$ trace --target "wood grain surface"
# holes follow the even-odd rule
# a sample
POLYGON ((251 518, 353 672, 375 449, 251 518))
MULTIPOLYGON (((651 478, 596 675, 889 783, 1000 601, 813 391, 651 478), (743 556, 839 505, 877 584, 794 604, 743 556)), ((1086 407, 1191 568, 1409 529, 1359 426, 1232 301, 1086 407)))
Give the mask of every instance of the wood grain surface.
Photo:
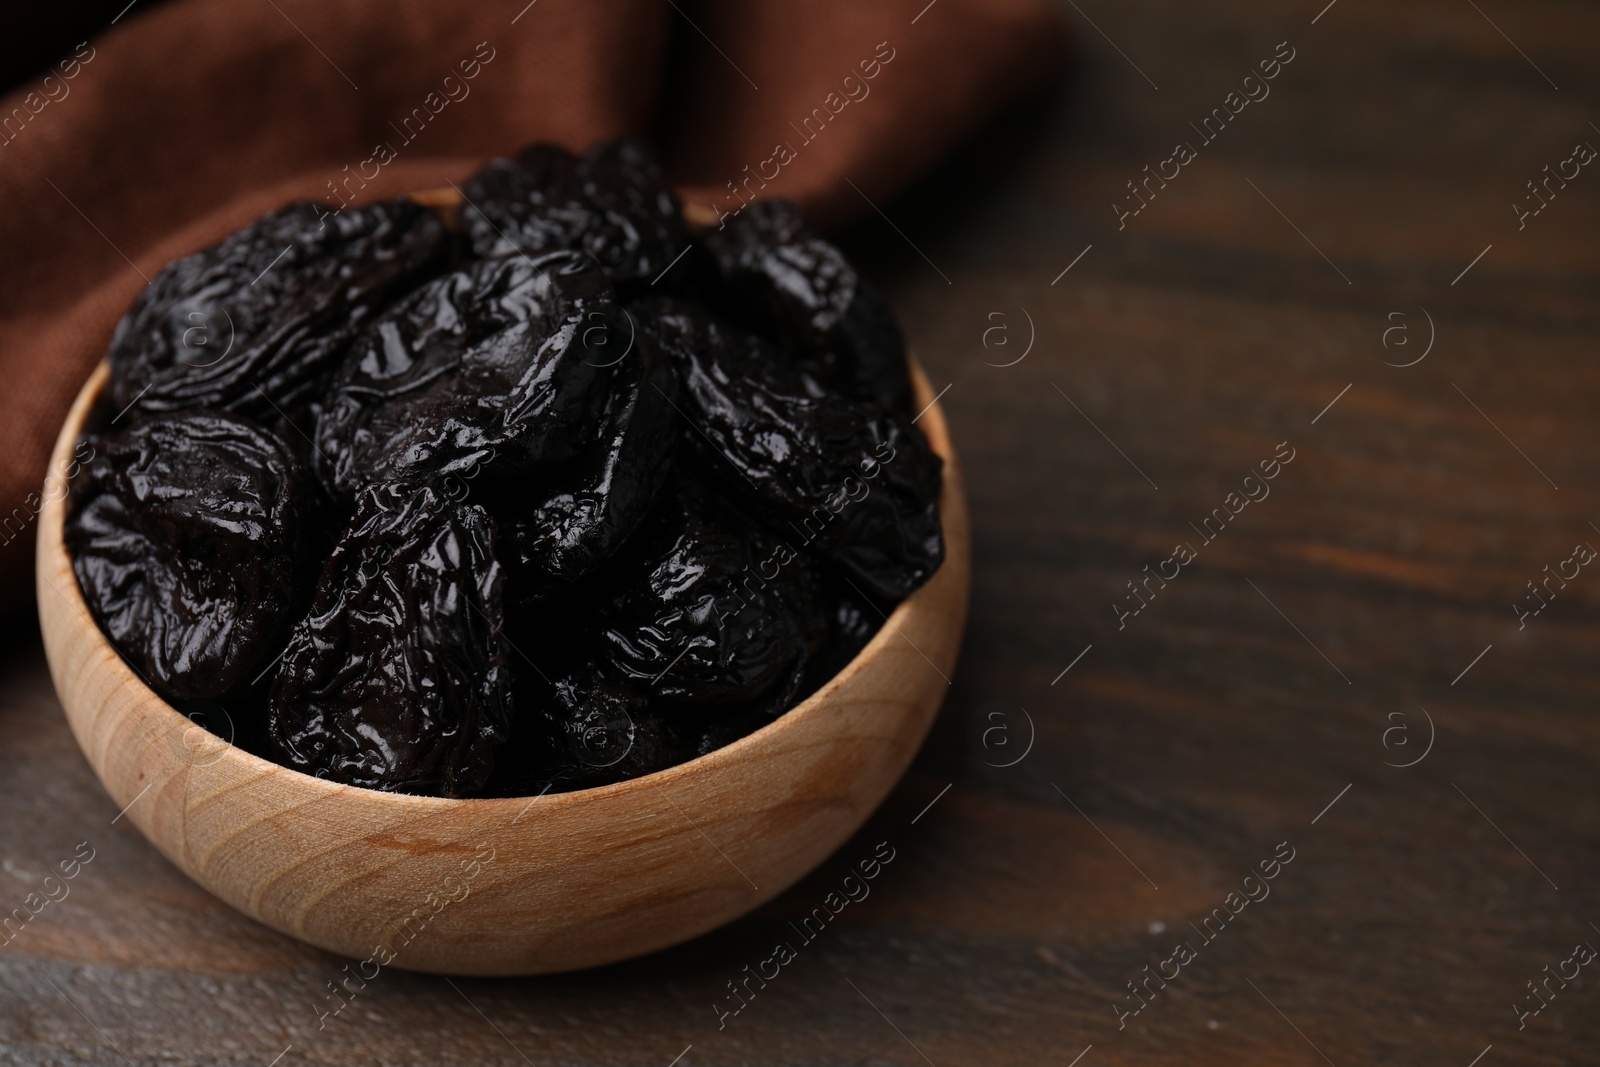
POLYGON ((1080 56, 1057 96, 1010 119, 848 237, 850 248, 887 287, 943 401, 968 473, 976 576, 967 641, 949 701, 912 773, 863 831, 813 876, 740 923, 648 959, 566 977, 455 982, 385 971, 319 1029, 343 961, 254 925, 194 887, 126 824, 75 750, 32 637, 15 635, 0 676, 0 903, 15 908, 86 840, 95 856, 0 952, 0 1045, 16 1064, 634 1064, 1182 1065, 1591 1064, 1600 1061, 1600 988, 1573 948, 1600 944, 1599 569, 1589 564, 1521 627, 1514 607, 1596 532, 1600 174, 1587 166, 1519 230, 1514 205, 1600 123, 1600 12, 1574 3, 1336 0, 1273 4, 1076 0, 1080 56), (763 987, 746 977, 883 842, 895 858, 763 987), (1210 145, 1191 130, 1285 40, 1296 55, 1210 145), (1121 231, 1111 205, 1184 139, 1197 154, 1121 231), (1183 542, 1197 551, 1121 630, 1114 607, 1183 542), (1285 441, 1295 456, 1236 516, 1226 501, 1285 441), (1229 521, 1211 542, 1192 527, 1221 506, 1229 521), (752 988, 737 1016, 729 982, 752 988))

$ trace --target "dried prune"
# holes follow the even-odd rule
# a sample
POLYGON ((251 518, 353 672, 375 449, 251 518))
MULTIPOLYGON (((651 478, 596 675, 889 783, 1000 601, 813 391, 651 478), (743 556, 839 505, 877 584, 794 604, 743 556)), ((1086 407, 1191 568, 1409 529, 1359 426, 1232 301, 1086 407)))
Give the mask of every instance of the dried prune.
POLYGON ((110 395, 115 406, 150 414, 197 408, 237 411, 269 420, 274 410, 288 411, 319 395, 357 330, 381 308, 438 270, 448 246, 446 232, 432 212, 404 199, 335 213, 313 202, 297 202, 268 215, 212 247, 169 264, 143 292, 118 327, 110 348, 110 395))
POLYGON ((494 796, 530 796, 595 787, 635 778, 676 765, 697 755, 696 738, 659 715, 648 713, 628 713, 626 709, 641 699, 629 689, 624 696, 599 692, 599 698, 573 705, 581 709, 557 727, 546 723, 542 732, 512 741, 502 752, 484 795, 494 796))
POLYGON ((640 329, 653 335, 674 363, 682 383, 683 406, 695 429, 684 439, 702 454, 725 486, 756 503, 772 524, 838 563, 871 594, 899 599, 926 580, 942 563, 944 548, 937 504, 942 464, 908 416, 822 392, 803 372, 786 364, 764 341, 679 300, 653 300, 633 307, 640 329))
POLYGON ((579 158, 556 145, 538 144, 525 149, 516 159, 494 158, 463 185, 462 225, 476 255, 487 256, 566 249, 583 251, 594 257, 619 286, 650 281, 664 271, 689 244, 679 203, 650 154, 638 142, 626 139, 598 144, 579 158))
POLYGON ((497 754, 494 772, 484 794, 494 796, 524 796, 586 788, 637 777, 693 757, 692 745, 662 714, 651 708, 649 690, 626 680, 611 680, 598 672, 593 624, 601 593, 593 576, 576 587, 509 614, 507 643, 514 652, 516 713, 509 740, 497 754))
POLYGON ((573 583, 610 557, 642 520, 668 480, 679 432, 679 417, 674 407, 678 380, 649 335, 639 334, 617 369, 598 437, 577 459, 550 472, 529 495, 539 503, 502 520, 501 531, 515 570, 517 594, 524 599, 540 596, 573 583))
POLYGON ((544 785, 563 790, 587 788, 646 775, 693 757, 692 746, 664 716, 647 711, 648 699, 641 689, 585 676, 580 680, 568 676, 554 685, 556 714, 551 750, 554 759, 540 774, 544 785))
POLYGON ((458 484, 469 478, 503 489, 548 464, 571 460, 599 433, 611 380, 633 326, 614 298, 608 279, 582 253, 558 252, 535 258, 516 256, 484 261, 428 285, 375 322, 355 347, 317 423, 318 465, 324 484, 341 497, 362 485, 386 479, 458 484))
POLYGON ((594 625, 598 633, 595 672, 644 687, 661 704, 725 705, 760 700, 783 706, 795 695, 804 665, 825 635, 816 563, 721 499, 712 488, 686 476, 676 479, 675 491, 647 521, 629 555, 609 576, 594 625))
POLYGON ((351 523, 323 569, 310 610, 291 632, 269 703, 269 733, 278 757, 289 767, 342 783, 392 791, 459 796, 477 792, 489 778, 495 746, 506 738, 511 718, 511 676, 502 647, 502 570, 496 561, 493 522, 480 507, 453 503, 428 486, 389 482, 372 485, 359 494, 351 523))
POLYGON ((120 652, 160 695, 171 701, 213 700, 250 683, 276 656, 303 602, 302 584, 309 571, 307 520, 302 469, 284 444, 267 431, 243 418, 215 412, 154 417, 125 431, 88 437, 94 453, 73 485, 65 537, 78 581, 98 623, 120 652))
POLYGON ((904 341, 886 302, 835 247, 809 228, 799 207, 788 200, 774 199, 754 203, 703 238, 736 304, 731 311, 774 342, 793 348, 819 369, 819 375, 846 394, 899 412, 909 407, 911 393, 904 341))
POLYGON ((464 351, 514 324, 547 318, 554 294, 549 270, 566 266, 513 256, 477 262, 419 287, 372 322, 356 340, 321 409, 317 423, 315 468, 332 495, 347 497, 368 482, 394 435, 413 424, 415 407, 432 389, 443 389, 460 370, 464 351))
POLYGON ((540 649, 545 666, 521 678, 523 719, 500 790, 580 789, 649 773, 697 755, 708 737, 737 737, 787 709, 800 694, 807 667, 829 633, 817 561, 793 550, 696 479, 680 475, 612 566, 526 622, 525 646, 540 649))

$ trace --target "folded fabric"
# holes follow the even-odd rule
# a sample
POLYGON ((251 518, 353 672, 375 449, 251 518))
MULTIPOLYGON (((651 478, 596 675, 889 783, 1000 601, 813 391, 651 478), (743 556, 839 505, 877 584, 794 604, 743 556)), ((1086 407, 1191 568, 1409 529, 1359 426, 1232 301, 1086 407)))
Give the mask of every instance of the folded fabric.
POLYGON ((764 0, 536 0, 462 6, 416 0, 273 0, 262 5, 173 0, 94 39, 0 102, 0 379, 0 611, 31 597, 32 537, 43 493, 62 491, 59 477, 46 486, 46 457, 65 413, 134 296, 167 261, 208 244, 290 199, 315 199, 334 207, 458 182, 489 158, 544 139, 579 149, 600 138, 652 130, 687 202, 702 216, 733 213, 752 199, 782 195, 798 200, 824 225, 844 222, 892 196, 999 108, 1045 82, 1062 62, 1066 33, 1047 0, 823 0, 803 5, 764 0))

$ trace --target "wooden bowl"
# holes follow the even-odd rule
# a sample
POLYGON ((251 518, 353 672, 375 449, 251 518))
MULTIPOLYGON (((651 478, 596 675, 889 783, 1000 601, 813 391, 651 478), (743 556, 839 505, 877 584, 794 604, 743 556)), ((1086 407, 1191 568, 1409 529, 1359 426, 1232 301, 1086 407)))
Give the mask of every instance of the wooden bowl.
MULTIPOLYGON (((103 637, 84 603, 63 540, 64 500, 47 500, 39 519, 37 582, 41 627, 54 683, 77 741, 117 807, 164 855, 195 881, 248 916, 305 942, 376 965, 462 975, 536 974, 583 968, 644 954, 695 937, 755 908, 798 881, 851 836, 901 777, 926 734, 947 690, 962 632, 969 588, 969 531, 961 478, 941 412, 920 369, 912 367, 921 427, 945 462, 941 506, 948 555, 938 573, 899 607, 856 659, 811 697, 766 727, 718 751, 654 774, 609 786, 534 798, 460 800, 401 795, 338 785, 270 763, 209 734, 154 694, 103 637)), ((68 470, 81 428, 108 377, 103 364, 86 383, 60 433, 49 469, 68 470)))

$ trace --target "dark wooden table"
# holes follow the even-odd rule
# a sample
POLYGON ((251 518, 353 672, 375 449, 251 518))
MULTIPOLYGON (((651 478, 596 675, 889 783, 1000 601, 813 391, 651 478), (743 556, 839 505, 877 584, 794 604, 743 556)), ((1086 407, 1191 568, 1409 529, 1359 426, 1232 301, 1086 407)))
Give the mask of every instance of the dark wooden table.
POLYGON ((254 925, 197 890, 148 847, 102 793, 67 734, 31 632, 15 630, 0 676, 0 911, 20 906, 83 841, 94 855, 0 951, 0 1060, 21 1064, 643 1064, 845 1063, 954 1064, 1592 1064, 1600 1061, 1600 992, 1580 944, 1600 946, 1599 570, 1575 546, 1600 544, 1596 421, 1600 168, 1564 163, 1580 141, 1600 146, 1600 12, 1571 3, 1336 1, 1269 5, 1082 0, 1078 67, 1055 98, 1010 116, 938 174, 846 240, 886 285, 947 406, 970 476, 977 573, 966 651, 938 727, 908 778, 860 836, 813 876, 752 917, 677 950, 591 973, 521 981, 453 981, 387 971, 319 1030, 341 962, 254 925), (729 987, 882 840, 897 856, 859 902, 718 1029, 729 987), (1257 95, 1207 143, 1201 120, 1246 90, 1257 95), (1572 173, 1518 226, 1545 165, 1572 173), (1293 49, 1265 90, 1245 75, 1293 49), (1127 183, 1155 172, 1136 216, 1127 183))

